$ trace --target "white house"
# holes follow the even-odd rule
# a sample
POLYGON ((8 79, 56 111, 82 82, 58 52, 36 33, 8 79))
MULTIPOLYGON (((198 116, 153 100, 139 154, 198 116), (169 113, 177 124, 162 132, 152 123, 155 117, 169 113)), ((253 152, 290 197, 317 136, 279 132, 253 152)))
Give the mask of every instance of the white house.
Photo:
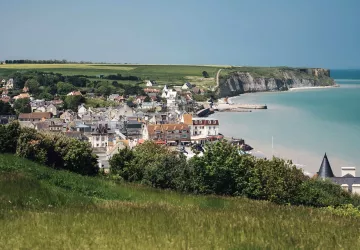
POLYGON ((158 84, 156 82, 151 80, 147 80, 146 82, 146 86, 149 87, 155 86, 158 84))
POLYGON ((57 109, 55 105, 51 104, 49 104, 46 108, 46 112, 49 112, 53 114, 53 116, 56 116, 58 112, 57 113, 57 109))
POLYGON ((13 80, 11 77, 7 82, 5 86, 6 89, 13 89, 14 85, 13 87, 13 80))
POLYGON ((81 117, 86 114, 87 114, 88 111, 84 105, 83 104, 79 106, 78 109, 78 113, 79 117, 81 117))
POLYGON ((187 89, 192 89, 193 87, 191 83, 187 82, 183 84, 185 85, 182 86, 182 89, 186 90, 187 89))
POLYGON ((6 80, 4 79, 2 79, 1 83, 3 86, 6 82, 6 80))
POLYGON ((192 124, 188 126, 190 127, 191 140, 196 142, 199 143, 203 143, 208 140, 211 139, 216 139, 219 135, 219 120, 211 118, 192 118, 192 124))

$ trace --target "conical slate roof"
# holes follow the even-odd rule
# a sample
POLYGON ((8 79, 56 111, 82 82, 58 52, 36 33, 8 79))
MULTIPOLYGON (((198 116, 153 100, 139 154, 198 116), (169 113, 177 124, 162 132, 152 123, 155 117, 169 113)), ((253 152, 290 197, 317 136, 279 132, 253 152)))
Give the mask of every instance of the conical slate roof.
POLYGON ((334 177, 334 175, 332 171, 332 169, 328 160, 326 153, 325 154, 322 162, 318 173, 318 177, 323 178, 323 179, 326 178, 334 177))

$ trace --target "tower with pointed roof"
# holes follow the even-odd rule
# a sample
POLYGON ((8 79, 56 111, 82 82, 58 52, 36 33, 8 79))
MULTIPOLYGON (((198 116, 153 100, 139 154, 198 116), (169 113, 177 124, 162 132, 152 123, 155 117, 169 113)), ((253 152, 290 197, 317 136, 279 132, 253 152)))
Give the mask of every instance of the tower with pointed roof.
POLYGON ((322 161, 320 168, 318 172, 318 177, 323 179, 328 178, 335 177, 334 175, 328 159, 326 153, 325 154, 322 161))

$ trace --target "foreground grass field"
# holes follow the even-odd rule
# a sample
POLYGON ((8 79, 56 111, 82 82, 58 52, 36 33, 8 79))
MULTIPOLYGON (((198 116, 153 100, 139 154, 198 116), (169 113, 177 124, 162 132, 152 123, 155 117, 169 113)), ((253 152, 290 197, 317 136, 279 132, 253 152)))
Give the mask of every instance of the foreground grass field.
POLYGON ((85 177, 62 171, 56 171, 10 155, 0 155, 0 249, 176 249, 345 249, 357 249, 359 244, 360 219, 351 217, 339 217, 318 209, 289 206, 278 206, 268 202, 250 200, 243 198, 232 198, 185 195, 167 191, 156 190, 134 185, 119 184, 99 178, 85 177))
POLYGON ((136 65, 114 64, 8 64, 4 65, 0 65, 0 76, 6 76, 17 71, 23 71, 36 70, 46 72, 60 73, 64 75, 86 75, 91 77, 95 77, 101 74, 105 75, 114 74, 120 74, 124 76, 128 76, 130 75, 139 77, 142 79, 154 80, 161 84, 183 85, 187 81, 191 81, 191 83, 206 87, 215 85, 215 75, 220 68, 229 67, 227 66, 207 66, 185 65, 136 65), (210 78, 204 79, 202 72, 204 71, 208 72, 210 78))

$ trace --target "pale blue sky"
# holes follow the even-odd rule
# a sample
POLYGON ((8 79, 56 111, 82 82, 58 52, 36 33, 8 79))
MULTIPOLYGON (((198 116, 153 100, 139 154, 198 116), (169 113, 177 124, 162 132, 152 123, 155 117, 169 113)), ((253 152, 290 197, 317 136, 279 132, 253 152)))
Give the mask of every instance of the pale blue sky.
POLYGON ((360 68, 360 0, 180 0, 59 0, 0 0, 1 19, 0 28, 0 60, 9 59, 59 59, 126 63, 193 64, 221 64, 263 66, 303 66, 337 68, 360 68))

